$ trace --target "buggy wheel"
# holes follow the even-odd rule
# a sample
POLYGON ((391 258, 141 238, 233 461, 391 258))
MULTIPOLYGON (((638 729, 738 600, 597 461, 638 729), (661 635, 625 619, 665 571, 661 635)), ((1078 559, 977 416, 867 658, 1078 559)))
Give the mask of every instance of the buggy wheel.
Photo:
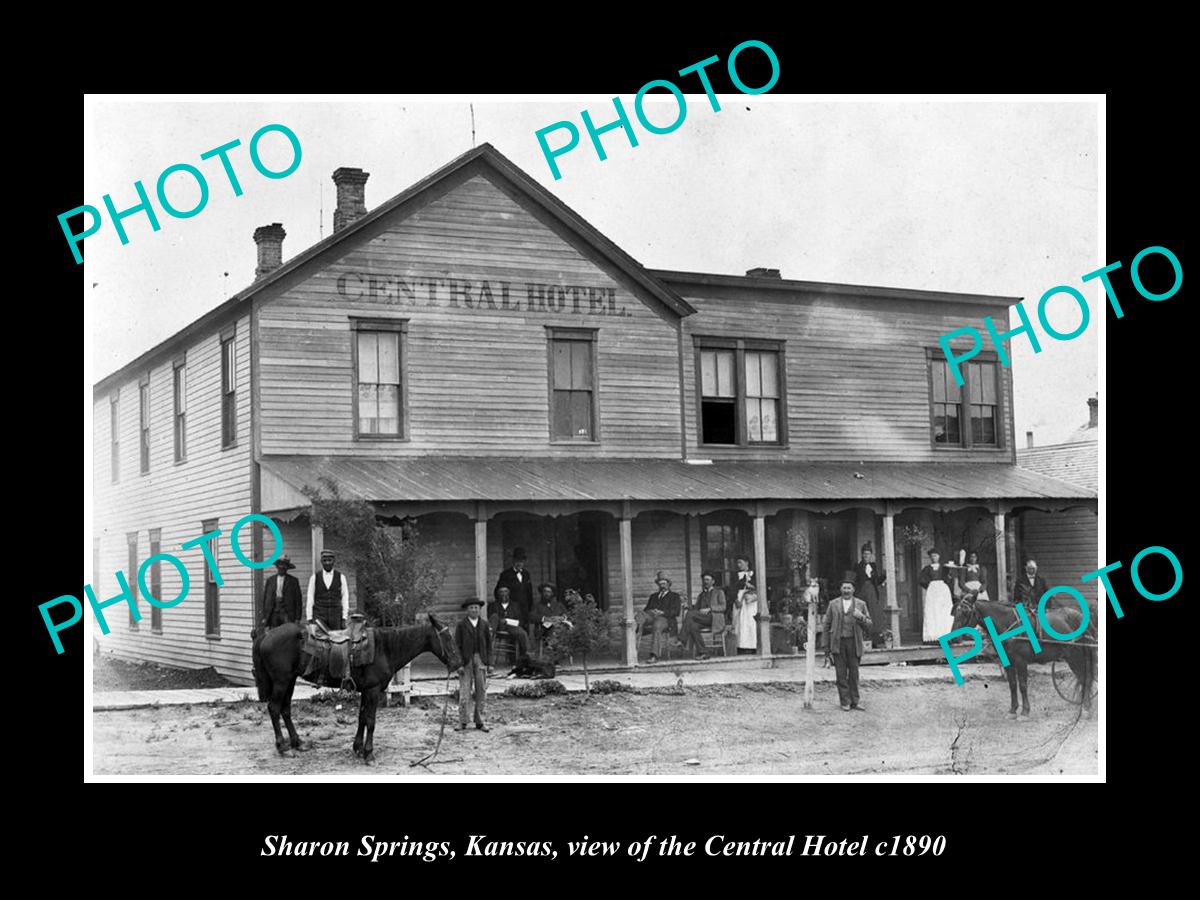
POLYGON ((1076 705, 1080 705, 1091 702, 1097 696, 1097 687, 1095 677, 1095 662, 1089 659, 1088 664, 1092 674, 1091 682, 1086 696, 1084 695, 1083 686, 1068 664, 1062 660, 1053 660, 1051 674, 1054 687, 1059 696, 1068 702, 1076 705))

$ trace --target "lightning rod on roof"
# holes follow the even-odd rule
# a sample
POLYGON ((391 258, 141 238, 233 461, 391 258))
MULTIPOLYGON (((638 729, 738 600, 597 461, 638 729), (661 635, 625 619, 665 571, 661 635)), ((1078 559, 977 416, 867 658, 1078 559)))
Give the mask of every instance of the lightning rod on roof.
POLYGON ((473 109, 473 103, 469 105, 471 121, 471 143, 472 149, 475 145, 476 136, 475 131, 475 123, 473 109))

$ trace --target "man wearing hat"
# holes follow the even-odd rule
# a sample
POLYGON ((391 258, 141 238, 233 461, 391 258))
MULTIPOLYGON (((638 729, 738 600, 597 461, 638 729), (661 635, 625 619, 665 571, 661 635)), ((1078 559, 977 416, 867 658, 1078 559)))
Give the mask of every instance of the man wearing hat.
POLYGON ((321 552, 322 570, 314 574, 308 583, 306 613, 306 620, 319 619, 330 631, 346 628, 349 613, 349 592, 341 572, 334 568, 335 555, 332 550, 326 549, 321 552))
POLYGON ((680 596, 671 590, 671 580, 660 570, 655 577, 658 591, 650 595, 643 611, 635 614, 636 630, 639 639, 648 629, 653 637, 649 662, 656 662, 662 653, 663 645, 667 635, 675 636, 678 629, 678 620, 681 604, 680 596))
POLYGON ((277 574, 266 579, 262 600, 262 619, 261 624, 263 629, 273 628, 284 623, 300 621, 302 611, 302 602, 299 581, 287 572, 295 567, 287 556, 278 558, 275 563, 277 574))
POLYGON ((493 593, 494 599, 500 601, 500 588, 508 588, 510 603, 515 604, 519 613, 516 617, 525 627, 534 605, 534 590, 530 573, 525 569, 526 551, 521 547, 515 547, 512 553, 512 566, 501 573, 493 593))
POLYGON ((824 617, 824 626, 830 652, 834 660, 840 702, 843 711, 863 710, 863 705, 859 702, 858 679, 859 662, 864 650, 865 638, 869 635, 872 623, 867 603, 855 596, 854 582, 848 579, 841 582, 841 596, 831 601, 824 617))
POLYGON ((492 640, 489 625, 481 616, 482 601, 472 596, 461 604, 467 615, 457 624, 455 637, 461 660, 459 695, 459 731, 467 730, 468 705, 474 693, 474 722, 477 729, 486 732, 490 730, 486 725, 483 718, 486 704, 486 681, 491 669, 492 657, 492 640))

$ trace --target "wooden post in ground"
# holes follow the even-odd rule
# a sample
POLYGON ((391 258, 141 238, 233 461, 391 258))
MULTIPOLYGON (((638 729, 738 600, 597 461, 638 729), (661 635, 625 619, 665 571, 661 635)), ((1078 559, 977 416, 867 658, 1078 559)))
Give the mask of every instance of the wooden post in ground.
POLYGON ((818 604, 814 598, 808 603, 806 654, 806 677, 803 708, 809 709, 813 708, 814 694, 815 666, 816 620, 818 613, 818 604))

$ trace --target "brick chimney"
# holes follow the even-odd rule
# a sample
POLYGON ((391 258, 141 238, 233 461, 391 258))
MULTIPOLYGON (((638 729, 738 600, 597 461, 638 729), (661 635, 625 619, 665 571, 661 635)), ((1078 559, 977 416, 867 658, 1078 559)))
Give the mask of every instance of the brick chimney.
POLYGON ((260 279, 282 266, 282 245, 286 233, 281 223, 274 223, 256 229, 252 235, 257 245, 258 262, 255 272, 256 280, 260 279))
POLYGON ((340 167, 331 175, 337 190, 337 200, 334 215, 333 229, 335 233, 351 224, 366 214, 365 197, 365 184, 370 174, 358 168, 340 167))
POLYGON ((1089 407, 1089 428, 1094 428, 1098 427, 1098 396, 1094 396, 1093 398, 1089 398, 1087 402, 1089 407))
POLYGON ((1026 434, 1027 445, 1027 449, 1034 447, 1034 435, 1033 431, 1027 431, 1026 434))
POLYGON ((747 270, 746 275, 749 277, 769 278, 781 280, 781 271, 778 269, 757 267, 747 270))

